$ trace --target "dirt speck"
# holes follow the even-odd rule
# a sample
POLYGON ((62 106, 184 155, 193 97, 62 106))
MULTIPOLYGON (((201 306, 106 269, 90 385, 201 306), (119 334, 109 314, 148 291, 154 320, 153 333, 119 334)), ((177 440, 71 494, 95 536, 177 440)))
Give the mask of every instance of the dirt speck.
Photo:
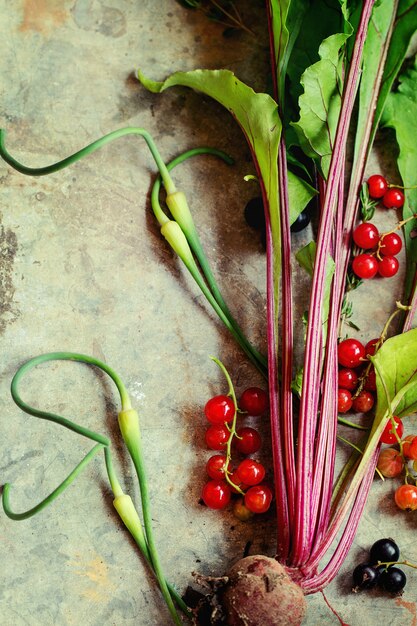
POLYGON ((18 315, 17 308, 13 300, 15 291, 13 280, 13 267, 17 249, 17 239, 16 235, 13 231, 4 228, 0 220, 0 333, 3 333, 7 325, 15 321, 18 315))

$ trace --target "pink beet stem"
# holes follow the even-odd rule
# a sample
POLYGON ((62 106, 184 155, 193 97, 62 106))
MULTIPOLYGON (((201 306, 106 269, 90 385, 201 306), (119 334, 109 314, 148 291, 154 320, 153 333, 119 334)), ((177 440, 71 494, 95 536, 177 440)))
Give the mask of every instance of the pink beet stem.
POLYGON ((374 0, 365 0, 362 11, 344 92, 329 171, 322 216, 319 228, 310 302, 304 365, 304 379, 300 410, 298 437, 299 445, 297 461, 297 502, 295 519, 294 544, 290 565, 299 566, 306 561, 311 543, 311 502, 309 497, 312 487, 312 468, 314 460, 314 445, 316 430, 321 366, 322 362, 321 347, 321 332, 323 301, 326 268, 330 247, 331 222, 342 169, 345 146, 357 89, 362 52, 374 0))

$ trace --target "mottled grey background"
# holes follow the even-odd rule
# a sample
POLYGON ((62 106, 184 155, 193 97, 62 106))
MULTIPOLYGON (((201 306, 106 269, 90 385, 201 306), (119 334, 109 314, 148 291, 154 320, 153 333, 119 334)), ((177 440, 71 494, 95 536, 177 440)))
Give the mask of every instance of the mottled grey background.
MULTIPOLYGON (((0 482, 12 481, 11 505, 19 511, 32 507, 61 480, 88 449, 88 443, 58 427, 21 414, 9 397, 9 382, 20 363, 39 353, 58 350, 80 351, 104 359, 120 373, 139 409, 152 497, 154 525, 167 577, 182 591, 191 580, 192 570, 218 575, 241 555, 247 542, 253 542, 252 550, 274 554, 274 516, 239 524, 229 511, 217 514, 198 505, 208 452, 204 448, 202 407, 210 395, 225 391, 224 380, 208 356, 214 354, 225 362, 240 393, 247 385, 262 383, 205 304, 194 285, 162 240, 149 208, 149 190, 156 169, 142 139, 130 136, 113 144, 73 167, 45 178, 26 178, 0 163, 0 343, 2 355, 0 377, 0 482)), ((7 129, 7 144, 12 154, 33 167, 58 160, 107 132, 126 125, 142 125, 152 133, 165 160, 194 146, 211 145, 230 151, 238 163, 231 169, 209 157, 199 157, 178 168, 174 178, 187 194, 207 253, 226 297, 242 325, 257 344, 265 349, 265 260, 261 243, 244 224, 242 211, 246 201, 257 192, 254 183, 243 183, 243 175, 254 172, 244 140, 228 114, 211 100, 181 88, 159 96, 148 94, 131 75, 137 67, 156 80, 175 70, 202 67, 231 69, 258 90, 266 89, 268 51, 262 1, 242 2, 242 12, 257 36, 223 37, 223 28, 208 21, 202 14, 184 11, 174 0, 63 0, 0 0, 1 17, 0 62, 1 69, 0 124, 7 129)), ((1 626, 162 625, 170 622, 152 578, 114 514, 102 460, 97 458, 71 488, 46 511, 28 521, 12 522, 0 513, 0 622, 1 626)), ((407 558, 417 560, 415 538, 416 516, 399 513, 392 506, 393 483, 376 481, 355 544, 337 579, 327 589, 328 598, 350 626, 365 624, 417 625, 415 572, 409 572, 409 584, 401 600, 376 594, 350 594, 350 571, 371 543, 382 536, 395 536, 407 558)), ((59 412, 114 438, 118 472, 127 491, 138 497, 130 465, 120 445, 116 427, 117 397, 109 382, 84 366, 63 363, 42 367, 27 379, 24 398, 40 407, 59 412)), ((365 341, 378 334, 397 295, 391 282, 374 281, 356 297, 355 317, 365 341)), ((312 596, 306 626, 337 624, 320 595, 312 596)), ((378 145, 378 158, 390 162, 391 152, 382 139, 378 145)), ((300 299, 305 291, 302 275, 296 277, 300 299)), ((269 449, 265 441, 261 457, 268 463, 269 449)), ((301 315, 306 302, 299 301, 298 311, 301 315)), ((259 425, 267 440, 266 422, 259 425)), ((301 246, 308 235, 297 235, 301 246)))

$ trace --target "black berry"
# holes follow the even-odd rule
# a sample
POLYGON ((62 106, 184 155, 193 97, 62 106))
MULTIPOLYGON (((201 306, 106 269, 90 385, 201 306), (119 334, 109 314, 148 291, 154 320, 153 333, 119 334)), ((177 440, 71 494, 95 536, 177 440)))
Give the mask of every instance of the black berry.
POLYGON ((246 205, 244 211, 245 220, 250 227, 260 231, 265 230, 265 219, 263 201, 261 197, 253 197, 246 205))
POLYGON ((311 220, 311 212, 308 207, 303 211, 301 212, 291 226, 291 232, 296 233, 301 231, 306 228, 309 224, 311 220))
POLYGON ((378 585, 383 589, 388 592, 396 594, 400 593, 404 588, 406 584, 407 580, 405 573, 399 568, 394 566, 392 566, 387 569, 381 573, 378 579, 378 585))
POLYGON ((400 555, 400 551, 395 541, 389 538, 384 538, 379 540, 373 544, 370 550, 370 561, 372 564, 376 564, 379 562, 384 562, 382 563, 398 561, 400 555))
POLYGON ((356 592, 360 590, 371 589, 375 587, 378 579, 378 575, 376 569, 367 563, 362 563, 357 566, 354 570, 352 575, 353 583, 353 591, 356 592))

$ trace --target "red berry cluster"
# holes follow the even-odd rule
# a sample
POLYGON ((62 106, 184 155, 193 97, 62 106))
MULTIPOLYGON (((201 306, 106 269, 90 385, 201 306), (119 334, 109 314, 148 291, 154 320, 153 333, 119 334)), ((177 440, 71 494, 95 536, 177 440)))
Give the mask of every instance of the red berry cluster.
MULTIPOLYGON (((399 263, 396 257, 402 248, 402 241, 397 231, 401 225, 392 231, 380 235, 376 226, 368 221, 364 221, 356 227, 353 233, 353 241, 362 251, 352 259, 352 271, 359 279, 370 279, 378 275, 386 278, 394 276, 398 272, 399 263)), ((376 174, 368 179, 367 184, 369 197, 374 201, 370 204, 375 205, 377 200, 381 200, 384 207, 399 209, 404 205, 405 198, 401 190, 390 185, 382 175, 376 174)))
POLYGON ((379 339, 373 339, 364 346, 359 340, 353 338, 349 338, 340 342, 338 346, 338 361, 339 365, 338 378, 338 412, 343 414, 351 410, 357 413, 365 413, 369 411, 373 408, 375 402, 374 393, 376 390, 376 382, 375 371, 371 364, 367 359, 367 356, 373 356, 380 341, 379 339))
POLYGON ((206 403, 204 411, 210 425, 206 431, 205 440, 208 448, 223 453, 214 455, 209 458, 206 465, 206 471, 210 479, 204 486, 201 495, 203 502, 209 507, 215 509, 224 509, 229 503, 234 493, 244 496, 234 503, 234 513, 239 519, 247 520, 255 513, 264 513, 269 509, 272 499, 272 490, 263 483, 266 472, 261 462, 247 456, 257 453, 261 446, 261 438, 257 430, 248 426, 235 427, 237 413, 258 417, 265 413, 268 407, 268 398, 265 391, 256 387, 250 387, 243 392, 237 408, 231 396, 221 395, 214 396, 206 403), (236 468, 232 468, 231 449, 236 452, 247 457, 241 461, 236 468))
POLYGON ((399 267, 399 263, 396 257, 402 248, 402 240, 398 233, 394 231, 385 233, 380 235, 376 226, 369 222, 363 222, 357 226, 353 232, 353 240, 356 245, 363 250, 373 252, 363 252, 353 258, 352 265, 352 270, 356 276, 362 279, 368 279, 372 278, 378 274, 386 278, 394 276, 398 271, 399 267))
POLYGON ((394 208, 399 209, 404 205, 405 198, 404 197, 404 193, 398 188, 389 184, 387 180, 381 174, 371 175, 367 182, 369 194, 370 197, 375 200, 381 200, 384 207, 388 209, 394 208))
POLYGON ((393 416, 392 420, 389 421, 381 437, 381 443, 389 444, 392 447, 383 448, 379 455, 377 468, 384 477, 393 478, 403 475, 404 480, 403 484, 396 489, 394 497, 396 505, 401 509, 407 511, 417 511, 417 436, 413 434, 407 436, 403 438, 404 427, 400 418, 393 416))

